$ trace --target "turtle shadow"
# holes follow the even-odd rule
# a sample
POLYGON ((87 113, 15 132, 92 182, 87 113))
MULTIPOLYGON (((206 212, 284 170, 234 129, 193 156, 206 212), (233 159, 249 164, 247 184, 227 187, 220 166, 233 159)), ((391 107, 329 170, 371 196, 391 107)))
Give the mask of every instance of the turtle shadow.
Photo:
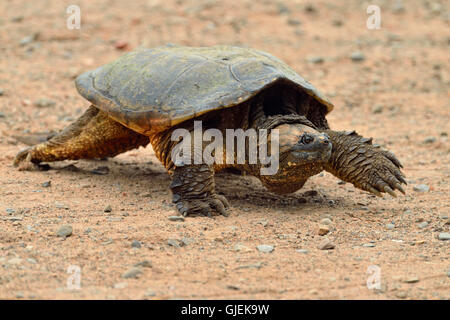
MULTIPOLYGON (((344 200, 332 198, 321 192, 313 189, 307 190, 303 189, 291 194, 283 195, 273 193, 266 189, 256 177, 246 175, 234 170, 215 173, 216 191, 227 198, 233 206, 242 207, 246 207, 250 204, 254 206, 262 208, 273 207, 281 209, 320 207, 333 208, 338 204, 346 208, 356 207, 357 204, 353 205, 344 200)), ((89 176, 93 178, 101 176, 103 183, 108 184, 108 180, 124 179, 133 182, 142 182, 142 177, 145 177, 142 187, 150 192, 154 191, 171 193, 169 187, 170 181, 169 175, 161 165, 155 163, 131 162, 123 162, 115 160, 80 160, 75 162, 51 166, 47 164, 43 164, 45 170, 50 170, 66 174, 79 174, 85 176, 89 176)))
POLYGON ((242 206, 248 206, 249 203, 255 206, 263 208, 271 207, 288 208, 311 207, 311 205, 328 206, 326 207, 334 206, 339 201, 328 199, 326 195, 316 190, 301 190, 291 194, 282 195, 274 193, 266 189, 257 178, 251 176, 243 175, 227 172, 221 172, 216 174, 216 184, 218 193, 224 195, 229 201, 242 206))

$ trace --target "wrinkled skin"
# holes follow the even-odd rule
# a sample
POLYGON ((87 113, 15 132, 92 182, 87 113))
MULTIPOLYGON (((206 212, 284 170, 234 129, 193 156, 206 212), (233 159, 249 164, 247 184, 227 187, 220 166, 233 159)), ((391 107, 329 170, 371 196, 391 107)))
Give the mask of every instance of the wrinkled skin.
MULTIPOLYGON (((316 106, 308 110, 303 104, 296 105, 291 95, 286 95, 281 106, 276 108, 281 112, 269 114, 261 101, 264 96, 233 108, 211 112, 162 132, 152 132, 147 136, 136 132, 111 119, 107 114, 92 106, 76 121, 67 128, 47 141, 19 152, 13 164, 24 170, 35 168, 41 163, 69 159, 79 159, 112 157, 123 152, 146 145, 151 142, 156 155, 167 169, 172 179, 171 188, 175 205, 181 215, 227 215, 228 203, 224 196, 217 194, 214 179, 214 172, 229 167, 233 167, 258 177, 270 191, 282 194, 295 192, 302 187, 308 178, 324 170, 328 171, 340 179, 354 184, 358 188, 380 196, 385 192, 395 197, 395 190, 405 193, 401 184, 406 184, 404 176, 400 170, 402 166, 393 154, 373 144, 371 139, 364 138, 353 132, 339 132, 330 130, 322 111, 316 106), (230 128, 279 130, 279 169, 275 175, 260 175, 261 163, 251 164, 180 165, 176 166, 171 160, 171 151, 177 142, 171 140, 171 133, 177 128, 193 129, 193 120, 202 120, 204 124, 203 129, 218 128, 225 135, 225 129, 230 128), (308 113, 308 119, 302 114, 308 113)), ((268 144, 272 143, 269 135, 268 144)))

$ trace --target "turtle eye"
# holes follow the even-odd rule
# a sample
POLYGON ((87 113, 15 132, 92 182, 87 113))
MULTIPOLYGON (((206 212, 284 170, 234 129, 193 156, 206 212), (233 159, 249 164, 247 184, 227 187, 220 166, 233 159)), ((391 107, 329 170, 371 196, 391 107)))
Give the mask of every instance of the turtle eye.
POLYGON ((299 141, 302 144, 309 144, 314 141, 314 138, 310 135, 308 133, 304 133, 306 134, 303 134, 299 141))

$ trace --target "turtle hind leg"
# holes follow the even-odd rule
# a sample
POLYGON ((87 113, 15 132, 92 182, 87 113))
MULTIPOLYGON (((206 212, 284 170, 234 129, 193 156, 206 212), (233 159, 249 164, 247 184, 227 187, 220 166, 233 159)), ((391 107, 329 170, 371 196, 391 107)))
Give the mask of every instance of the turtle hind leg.
POLYGON ((113 120, 104 113, 92 105, 82 116, 58 134, 47 141, 33 146, 18 153, 14 161, 14 165, 24 170, 31 169, 41 162, 49 162, 67 160, 87 159, 111 157, 141 146, 146 146, 149 142, 149 138, 141 134, 137 133, 113 120))

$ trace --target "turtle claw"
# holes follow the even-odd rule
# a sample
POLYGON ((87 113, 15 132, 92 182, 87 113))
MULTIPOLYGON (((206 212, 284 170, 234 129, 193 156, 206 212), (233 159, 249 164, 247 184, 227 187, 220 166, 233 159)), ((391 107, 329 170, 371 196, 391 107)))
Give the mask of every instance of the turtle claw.
POLYGON ((368 187, 367 190, 368 188, 367 192, 368 191, 379 197, 382 197, 382 195, 379 191, 372 187, 368 187))
POLYGON ((28 147, 28 148, 21 150, 16 156, 13 162, 13 164, 15 167, 19 167, 20 165, 21 164, 25 162, 31 162, 31 157, 30 150, 31 152, 31 147, 28 147))
POLYGON ((395 192, 388 186, 385 186, 384 189, 385 192, 390 194, 392 197, 396 198, 397 196, 395 192))
POLYGON ((205 216, 211 218, 218 215, 229 216, 227 209, 229 206, 228 202, 225 197, 217 194, 211 194, 208 198, 204 199, 183 199, 176 202, 176 207, 181 215, 185 217, 190 216, 205 216))
POLYGON ((395 188, 401 192, 402 194, 406 195, 406 193, 400 183, 396 183, 395 186, 395 188))
POLYGON ((20 151, 16 156, 13 162, 13 165, 18 168, 19 171, 46 171, 50 169, 50 166, 46 164, 42 165, 37 162, 33 161, 32 153, 33 149, 33 147, 29 147, 25 149, 20 151))

